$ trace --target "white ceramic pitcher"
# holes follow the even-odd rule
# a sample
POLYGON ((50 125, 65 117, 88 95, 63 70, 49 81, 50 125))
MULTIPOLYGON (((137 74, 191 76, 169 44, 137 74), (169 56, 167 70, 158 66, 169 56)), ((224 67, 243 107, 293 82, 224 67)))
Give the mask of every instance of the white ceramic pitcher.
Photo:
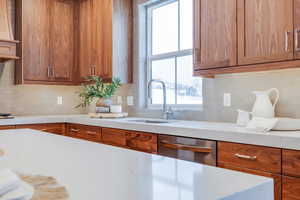
POLYGON ((253 105, 252 116, 254 117, 273 118, 275 117, 275 108, 278 102, 279 98, 279 90, 275 88, 272 88, 272 89, 265 91, 256 91, 252 92, 256 95, 256 100, 254 106, 253 105), (270 99, 270 94, 273 92, 277 93, 276 94, 276 98, 273 104, 272 103, 270 99))

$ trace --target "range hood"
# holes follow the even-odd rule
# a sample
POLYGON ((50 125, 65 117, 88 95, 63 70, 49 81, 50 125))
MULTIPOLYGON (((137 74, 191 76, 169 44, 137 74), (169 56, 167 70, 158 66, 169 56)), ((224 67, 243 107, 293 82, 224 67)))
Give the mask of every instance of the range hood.
POLYGON ((14 35, 12 29, 11 16, 10 16, 8 0, 0 0, 0 63, 10 60, 19 59, 16 55, 16 47, 17 43, 20 43, 18 41, 14 40, 14 35))

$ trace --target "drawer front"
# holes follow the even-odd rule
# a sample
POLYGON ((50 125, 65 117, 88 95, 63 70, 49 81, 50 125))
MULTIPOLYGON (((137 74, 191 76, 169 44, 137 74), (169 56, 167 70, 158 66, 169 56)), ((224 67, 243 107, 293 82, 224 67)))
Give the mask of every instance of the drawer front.
POLYGON ((283 174, 289 176, 291 176, 300 177, 300 151, 290 150, 286 150, 284 149, 282 153, 282 166, 283 174))
POLYGON ((300 200, 300 178, 295 178, 284 176, 283 175, 282 182, 282 190, 283 188, 282 200, 300 200))
POLYGON ((108 128, 102 128, 102 142, 106 144, 114 145, 115 146, 126 147, 126 131, 124 130, 108 128))
POLYGON ((3 55, 15 56, 16 54, 16 44, 14 43, 12 43, 0 41, 0 54, 3 55))
POLYGON ((51 133, 60 135, 64 135, 65 133, 65 124, 63 123, 51 123, 47 124, 34 124, 22 125, 18 125, 15 127, 19 129, 26 128, 32 129, 34 130, 38 130, 51 133))
POLYGON ((126 131, 126 145, 130 148, 136 150, 145 152, 150 153, 156 154, 157 152, 157 135, 155 134, 146 133, 140 132, 130 131, 126 131))
POLYGON ((13 125, 5 126, 7 125, 3 126, 0 126, 0 130, 3 130, 14 129, 17 127, 13 125))
POLYGON ((190 138, 180 137, 173 136, 159 135, 158 140, 158 154, 160 155, 189 161, 201 163, 209 165, 216 166, 216 142, 214 141, 203 140, 190 138))
POLYGON ((247 145, 234 143, 222 142, 218 142, 218 163, 225 163, 234 166, 244 168, 264 171, 272 173, 281 174, 281 149, 272 148, 252 145, 247 145))
POLYGON ((101 129, 100 127, 84 125, 76 124, 68 124, 67 128, 68 136, 76 138, 83 139, 96 142, 101 142, 101 129))
POLYGON ((258 171, 256 170, 242 168, 231 166, 227 164, 221 164, 217 166, 223 168, 224 168, 236 171, 238 171, 255 175, 264 176, 264 177, 273 178, 274 182, 274 194, 275 200, 281 200, 282 192, 281 193, 282 182, 281 175, 269 173, 269 172, 258 171))

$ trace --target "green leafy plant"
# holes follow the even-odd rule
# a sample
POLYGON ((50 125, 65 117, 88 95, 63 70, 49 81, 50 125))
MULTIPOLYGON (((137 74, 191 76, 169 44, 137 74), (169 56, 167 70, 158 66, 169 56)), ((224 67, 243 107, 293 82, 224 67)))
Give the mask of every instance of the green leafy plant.
POLYGON ((86 107, 90 105, 96 97, 97 98, 110 98, 114 95, 117 90, 121 85, 121 83, 120 79, 116 78, 113 79, 111 83, 104 83, 101 77, 95 76, 88 76, 84 78, 87 80, 87 83, 82 85, 82 90, 79 94, 80 99, 81 97, 82 103, 77 106, 77 108, 80 107, 86 107))

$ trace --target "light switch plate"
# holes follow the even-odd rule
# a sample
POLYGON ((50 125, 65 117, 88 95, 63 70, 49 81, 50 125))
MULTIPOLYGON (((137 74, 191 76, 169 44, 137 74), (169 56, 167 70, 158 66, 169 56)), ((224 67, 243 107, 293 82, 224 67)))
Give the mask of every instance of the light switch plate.
POLYGON ((134 104, 134 97, 132 96, 127 96, 127 105, 129 106, 133 106, 134 104))
POLYGON ((63 103, 63 97, 62 96, 58 96, 57 99, 57 105, 62 105, 63 103))
POLYGON ((224 93, 224 100, 223 104, 224 102, 224 107, 231 107, 231 94, 229 93, 224 93))

